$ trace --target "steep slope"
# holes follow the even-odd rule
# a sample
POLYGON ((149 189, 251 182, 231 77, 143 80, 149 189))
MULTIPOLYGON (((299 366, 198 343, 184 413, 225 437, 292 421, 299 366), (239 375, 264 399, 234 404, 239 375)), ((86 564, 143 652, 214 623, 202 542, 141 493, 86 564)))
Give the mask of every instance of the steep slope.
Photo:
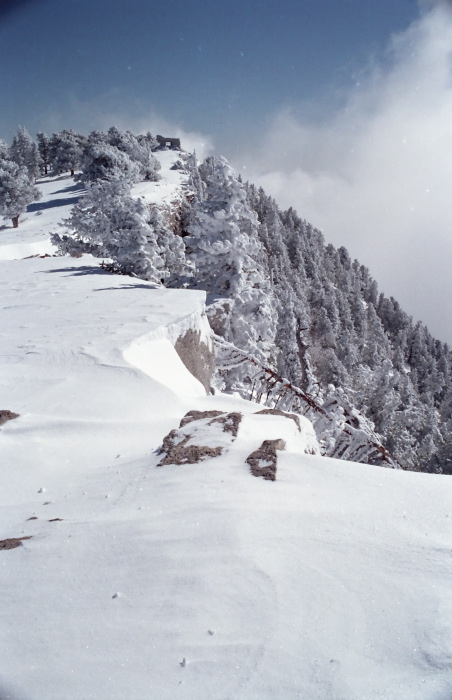
POLYGON ((0 321, 1 325, 0 408, 20 414, 0 427, 0 540, 27 538, 15 549, 0 548, 1 570, 0 628, 3 642, 0 666, 0 693, 18 700, 103 699, 209 700, 318 699, 448 700, 452 694, 452 603, 450 592, 451 481, 439 476, 381 469, 305 454, 313 437, 300 440, 292 421, 275 415, 253 415, 263 407, 223 394, 209 395, 183 365, 172 345, 190 328, 208 341, 203 315, 204 292, 156 288, 141 280, 107 274, 92 257, 18 259, 31 243, 46 252, 48 231, 54 227, 65 204, 31 215, 18 231, 3 230, 0 248, 0 321), (190 410, 243 413, 236 438, 221 455, 193 464, 157 466, 162 457, 155 450, 190 410), (253 477, 246 459, 266 439, 285 439, 286 449, 278 453, 276 482, 253 477))

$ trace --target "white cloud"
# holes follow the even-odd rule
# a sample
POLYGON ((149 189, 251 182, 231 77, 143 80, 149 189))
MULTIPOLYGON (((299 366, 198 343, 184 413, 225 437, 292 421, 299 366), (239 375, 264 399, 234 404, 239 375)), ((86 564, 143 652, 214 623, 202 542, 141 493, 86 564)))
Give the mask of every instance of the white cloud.
POLYGON ((305 121, 287 109, 277 114, 257 149, 232 159, 235 165, 249 179, 260 184, 285 207, 294 206, 301 215, 323 230, 327 241, 346 246, 352 256, 369 266, 383 291, 396 297, 407 311, 427 323, 431 331, 444 341, 452 342, 452 149, 452 2, 438 1, 404 32, 394 37, 388 52, 379 65, 373 67, 348 96, 343 107, 322 124, 305 121))

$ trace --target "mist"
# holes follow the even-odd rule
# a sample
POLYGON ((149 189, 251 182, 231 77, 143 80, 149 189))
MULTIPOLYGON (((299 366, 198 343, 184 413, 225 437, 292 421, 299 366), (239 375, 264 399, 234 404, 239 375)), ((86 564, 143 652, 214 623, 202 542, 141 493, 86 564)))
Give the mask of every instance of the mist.
POLYGON ((393 37, 385 54, 363 69, 354 86, 343 96, 342 105, 326 118, 316 123, 302 116, 303 106, 280 109, 257 140, 258 145, 241 152, 229 154, 230 160, 245 178, 262 186, 284 208, 292 206, 305 218, 323 231, 326 241, 349 249, 350 255, 369 267, 384 294, 394 296, 415 320, 422 320, 438 339, 452 343, 452 221, 452 2, 422 2, 422 15, 406 31, 393 37))

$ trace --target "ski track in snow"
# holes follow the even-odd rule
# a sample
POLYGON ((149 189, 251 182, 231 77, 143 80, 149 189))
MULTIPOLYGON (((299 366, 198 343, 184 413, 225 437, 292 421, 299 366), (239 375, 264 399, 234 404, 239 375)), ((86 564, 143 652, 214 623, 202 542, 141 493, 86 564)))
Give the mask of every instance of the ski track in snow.
MULTIPOLYGON (((260 407, 227 395, 205 396, 200 383, 188 373, 172 347, 178 333, 197 326, 204 334, 203 293, 161 289, 102 271, 94 258, 19 258, 52 250, 48 238, 81 192, 65 177, 43 183, 44 200, 24 217, 19 229, 0 230, 0 318, 1 322, 0 407, 21 414, 0 428, 0 538, 33 536, 16 549, 0 552, 0 628, 1 634, 0 695, 21 700, 295 700, 452 700, 451 483, 448 477, 400 472, 303 454, 310 432, 300 436, 293 421, 274 416, 252 416, 260 407), (221 456, 191 465, 157 467, 156 449, 188 409, 238 411, 245 413, 236 440, 221 456), (285 438, 287 450, 278 453, 277 481, 269 482, 252 476, 244 459, 266 439, 285 438)), ((148 201, 169 202, 176 198, 181 172, 168 170, 174 153, 162 153, 162 174, 171 180, 137 188, 148 201)))

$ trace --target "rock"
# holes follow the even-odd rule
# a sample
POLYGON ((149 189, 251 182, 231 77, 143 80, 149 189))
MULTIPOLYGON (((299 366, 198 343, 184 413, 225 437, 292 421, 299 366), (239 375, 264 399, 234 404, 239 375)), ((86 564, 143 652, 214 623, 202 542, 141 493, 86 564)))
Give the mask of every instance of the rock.
POLYGON ((286 412, 279 409, 273 408, 268 408, 257 412, 257 415, 272 415, 285 417, 293 420, 296 424, 299 432, 301 432, 301 428, 299 416, 295 414, 286 412))
POLYGON ((190 373, 198 379, 204 387, 207 393, 210 393, 210 388, 215 362, 215 358, 213 350, 205 343, 201 341, 201 331, 188 330, 185 334, 177 339, 174 345, 176 351, 183 363, 190 373))
POLYGON ((179 428, 181 428, 191 422, 201 420, 207 418, 213 418, 222 415, 224 415, 222 411, 213 410, 209 411, 204 411, 192 410, 187 413, 181 420, 179 428))
POLYGON ((253 476, 265 478, 265 480, 276 480, 277 462, 277 450, 285 450, 285 441, 280 438, 275 440, 264 440, 261 446, 247 457, 246 461, 250 466, 250 470, 253 476))
POLYGON ((181 420, 179 429, 172 430, 164 439, 160 452, 165 454, 157 466, 172 464, 194 464, 209 458, 216 457, 222 454, 224 448, 228 447, 237 435, 238 429, 242 416, 239 412, 226 413, 219 411, 198 411, 194 410, 187 413, 181 420))
POLYGON ((0 550, 7 550, 16 548, 22 545, 22 540, 27 540, 32 538, 32 536, 26 536, 18 538, 9 538, 4 540, 0 540, 0 550))
POLYGON ((238 412, 230 412, 232 413, 223 414, 217 417, 210 421, 209 425, 216 423, 223 425, 223 431, 227 433, 231 433, 234 438, 237 436, 239 426, 242 418, 242 414, 238 412))
POLYGON ((164 438, 162 450, 167 455, 159 462, 158 466, 163 466, 169 464, 179 465, 182 464, 194 464, 211 457, 219 456, 222 452, 223 447, 214 447, 195 445, 187 445, 192 436, 188 435, 178 443, 179 434, 177 430, 173 430, 164 438))
POLYGON ((15 419, 19 417, 19 414, 13 412, 9 410, 0 410, 0 425, 2 425, 11 420, 15 419))

